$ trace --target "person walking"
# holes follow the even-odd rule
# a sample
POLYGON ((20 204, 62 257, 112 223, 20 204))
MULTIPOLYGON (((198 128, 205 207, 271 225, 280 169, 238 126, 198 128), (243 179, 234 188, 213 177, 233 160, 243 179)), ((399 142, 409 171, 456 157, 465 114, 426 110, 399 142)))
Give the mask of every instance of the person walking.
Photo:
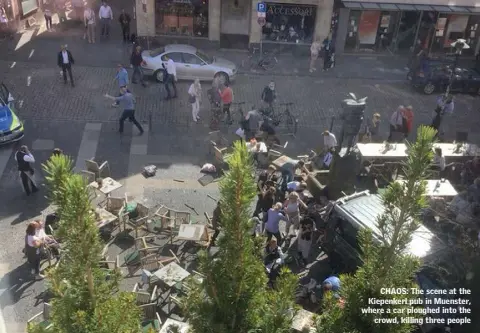
POLYGON ((363 136, 360 140, 364 143, 377 143, 381 141, 381 139, 379 133, 379 129, 381 121, 381 117, 379 113, 374 113, 373 116, 371 120, 367 120, 367 123, 365 127, 365 131, 363 136))
POLYGON ((141 66, 146 62, 143 60, 141 46, 137 45, 135 49, 132 53, 130 60, 130 63, 133 69, 132 78, 132 83, 135 84, 137 83, 136 79, 137 75, 143 87, 146 87, 146 84, 144 80, 143 70, 141 66))
POLYGON ((321 44, 317 41, 315 40, 312 44, 310 50, 311 55, 310 60, 310 64, 309 69, 310 73, 312 73, 317 70, 316 69, 315 65, 319 55, 319 53, 321 49, 321 44))
POLYGON ((71 85, 73 87, 75 87, 72 72, 72 66, 74 63, 74 59, 71 53, 67 48, 67 45, 63 45, 61 46, 61 50, 58 54, 57 59, 58 66, 61 68, 63 75, 64 83, 66 84, 68 83, 67 78, 67 71, 70 79, 71 85))
POLYGON ((333 44, 331 38, 331 34, 329 34, 325 39, 322 44, 323 44, 324 56, 324 62, 323 71, 326 71, 334 66, 334 55, 333 44))
POLYGON ((125 86, 121 90, 121 95, 117 97, 110 96, 109 94, 105 94, 105 97, 114 100, 115 102, 122 103, 124 110, 119 120, 119 133, 123 133, 124 129, 124 123, 127 118, 130 121, 137 127, 140 132, 141 136, 144 132, 144 131, 140 123, 136 120, 135 115, 135 99, 131 92, 129 92, 125 86))
POLYGON ((27 196, 29 196, 33 193, 38 192, 38 188, 35 183, 34 178, 34 170, 31 163, 35 163, 35 159, 31 153, 26 145, 22 145, 15 155, 15 159, 17 163, 20 179, 24 190, 27 196))
POLYGON ((166 72, 165 84, 165 88, 167 92, 167 95, 166 100, 177 97, 177 91, 176 84, 177 78, 176 67, 175 63, 171 58, 166 55, 165 57, 167 61, 166 67, 162 62, 162 65, 166 72), (172 98, 170 90, 170 85, 172 85, 174 91, 174 95, 172 98))
POLYGON ((261 98, 264 105, 268 107, 270 111, 273 109, 273 105, 276 99, 275 82, 271 81, 268 86, 266 86, 262 92, 261 98))
POLYGON ((403 124, 403 114, 404 106, 400 105, 397 109, 392 115, 390 118, 390 133, 388 138, 387 141, 390 142, 392 141, 394 133, 402 132, 403 124))
POLYGON ((405 139, 407 139, 413 128, 413 121, 414 117, 413 108, 412 106, 408 106, 403 110, 404 128, 404 135, 405 139))
POLYGON ((84 14, 84 22, 86 29, 86 34, 88 39, 88 43, 95 43, 95 14, 91 7, 87 6, 85 9, 84 14))
POLYGON ((193 120, 196 124, 199 119, 200 119, 199 114, 200 105, 202 93, 202 89, 201 86, 200 81, 197 77, 192 84, 190 86, 188 91, 189 97, 189 102, 191 103, 192 109, 192 114, 193 120))
POLYGON ((434 117, 432 121, 432 127, 436 129, 439 134, 444 135, 445 129, 449 127, 452 117, 453 119, 454 105, 453 95, 442 95, 437 97, 435 113, 434 117))
POLYGON ((130 25, 131 19, 129 14, 125 12, 125 9, 122 9, 121 14, 119 17, 119 20, 121 27, 123 38, 123 42, 126 43, 130 40, 130 25))
POLYGON ((110 27, 110 23, 113 19, 113 13, 111 7, 107 5, 106 1, 103 1, 101 6, 99 10, 99 16, 101 23, 102 28, 101 29, 101 36, 104 37, 109 37, 110 27))
MULTIPOLYGON (((128 86, 128 73, 126 69, 125 69, 121 63, 117 67, 117 74, 114 79, 114 81, 117 81, 119 85, 120 96, 122 95, 122 91, 124 90, 128 91, 127 84, 128 86)), ((117 101, 111 105, 114 107, 116 107, 119 105, 119 101, 117 101)))
POLYGON ((52 24, 53 8, 53 4, 50 2, 52 1, 46 1, 44 4, 43 8, 46 26, 47 31, 52 31, 52 24))
POLYGON ((226 82, 225 81, 223 90, 219 90, 220 96, 222 101, 223 109, 223 113, 228 115, 227 116, 227 124, 232 124, 230 108, 233 101, 233 91, 228 82, 226 82))

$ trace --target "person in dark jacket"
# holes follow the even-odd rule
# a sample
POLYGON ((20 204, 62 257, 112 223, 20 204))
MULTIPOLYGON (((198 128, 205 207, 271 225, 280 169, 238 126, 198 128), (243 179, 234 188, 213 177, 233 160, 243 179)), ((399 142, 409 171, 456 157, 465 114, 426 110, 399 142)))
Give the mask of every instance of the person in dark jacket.
POLYGON ((34 170, 31 164, 36 162, 33 156, 30 152, 27 146, 23 145, 15 154, 15 159, 17 162, 19 174, 21 180, 22 186, 27 196, 38 191, 37 187, 34 180, 34 170))
POLYGON ((272 108, 274 103, 276 99, 275 83, 272 81, 271 81, 268 86, 265 87, 262 93, 262 95, 261 97, 263 102, 270 108, 272 108))
POLYGON ((210 240, 209 247, 215 246, 215 243, 218 236, 220 232, 220 228, 221 212, 221 205, 219 200, 216 207, 213 212, 212 220, 212 227, 214 231, 214 233, 211 238, 210 240))
POLYGON ((122 9, 122 11, 119 17, 119 21, 121 26, 123 38, 123 40, 125 43, 129 41, 130 37, 130 24, 131 20, 130 15, 126 13, 124 9, 122 9))
POLYGON ((67 78, 67 72, 68 72, 70 80, 72 87, 74 87, 74 82, 72 72, 72 66, 74 63, 74 59, 71 53, 67 48, 67 45, 61 45, 61 50, 58 54, 57 59, 57 63, 58 65, 62 70, 64 82, 66 84, 68 83, 67 78))
POLYGON ((136 78, 137 74, 142 85, 142 86, 146 87, 146 82, 145 84, 143 72, 141 65, 145 63, 143 59, 142 54, 141 46, 138 45, 132 53, 131 57, 130 62, 133 68, 132 81, 133 85, 137 83, 136 78))

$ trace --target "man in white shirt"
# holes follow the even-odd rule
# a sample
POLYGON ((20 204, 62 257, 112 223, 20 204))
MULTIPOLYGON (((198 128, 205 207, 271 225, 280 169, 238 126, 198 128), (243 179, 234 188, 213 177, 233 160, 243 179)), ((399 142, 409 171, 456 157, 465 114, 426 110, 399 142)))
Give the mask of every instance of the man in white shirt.
POLYGON ((323 133, 324 139, 324 148, 327 152, 328 151, 331 149, 336 147, 337 145, 337 141, 335 135, 327 130, 326 129, 323 133))
POLYGON ((177 93, 176 84, 177 79, 176 66, 174 61, 166 55, 165 54, 165 58, 167 62, 166 65, 163 62, 162 65, 166 72, 166 77, 164 80, 165 88, 167 92, 167 95, 166 100, 177 97, 177 93), (173 98, 171 95, 170 89, 170 85, 172 85, 174 92, 173 98))
POLYGON ((34 181, 34 170, 30 163, 35 163, 35 160, 33 156, 26 145, 24 145, 15 153, 15 159, 17 163, 19 174, 23 188, 28 197, 32 193, 38 192, 38 189, 34 181))
POLYGON ((84 22, 89 43, 95 43, 95 14, 93 10, 89 7, 86 7, 86 8, 84 12, 84 22))
POLYGON ((113 13, 111 7, 107 5, 108 4, 104 1, 103 1, 99 11, 99 16, 101 23, 102 27, 101 32, 101 36, 109 37, 110 22, 113 20, 113 13))

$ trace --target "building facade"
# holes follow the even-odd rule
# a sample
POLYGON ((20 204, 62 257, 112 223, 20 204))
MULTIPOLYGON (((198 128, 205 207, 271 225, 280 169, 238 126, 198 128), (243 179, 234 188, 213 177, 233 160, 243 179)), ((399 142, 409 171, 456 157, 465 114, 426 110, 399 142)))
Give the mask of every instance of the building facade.
POLYGON ((313 39, 322 40, 329 34, 333 7, 333 0, 280 0, 276 2, 266 1, 267 11, 264 21, 258 19, 257 4, 262 1, 252 0, 136 0, 137 32, 139 36, 164 36, 177 41, 197 39, 207 40, 226 48, 246 48, 251 44, 267 43, 276 44, 280 43, 310 45, 313 39))
POLYGON ((454 1, 444 0, 384 0, 380 1, 368 0, 360 1, 344 1, 338 10, 339 18, 336 33, 336 47, 337 53, 348 52, 372 52, 407 53, 414 49, 424 48, 431 53, 446 53, 451 52, 451 43, 460 38, 465 39, 471 48, 463 52, 472 55, 478 53, 480 46, 480 7, 475 7, 475 0, 458 0, 454 1))

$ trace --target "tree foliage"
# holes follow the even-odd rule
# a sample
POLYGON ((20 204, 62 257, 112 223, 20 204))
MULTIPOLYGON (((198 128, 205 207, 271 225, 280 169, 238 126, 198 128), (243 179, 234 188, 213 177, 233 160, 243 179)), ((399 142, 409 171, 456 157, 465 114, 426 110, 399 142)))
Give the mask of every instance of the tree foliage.
POLYGON ((404 295, 386 294, 381 292, 381 288, 416 288, 414 277, 420 266, 418 258, 405 254, 413 233, 420 226, 419 215, 422 209, 427 205, 424 194, 426 185, 424 180, 429 176, 429 169, 433 156, 433 147, 435 132, 432 128, 423 126, 419 128, 416 142, 408 146, 408 158, 403 167, 405 181, 392 183, 387 189, 382 198, 385 206, 385 212, 376 220, 380 231, 379 239, 374 236, 370 230, 361 230, 358 239, 361 249, 361 257, 363 264, 353 275, 341 275, 342 288, 341 294, 345 301, 343 308, 328 295, 324 303, 324 311, 317 321, 317 333, 411 333, 414 326, 408 323, 400 323, 400 317, 407 317, 406 312, 402 315, 393 312, 394 307, 397 310, 413 307, 408 304, 376 306, 369 305, 369 298, 384 299, 400 299, 409 301, 419 297, 411 293, 404 295), (397 318, 398 322, 394 323, 375 323, 374 318, 397 318), (382 314, 365 313, 361 311, 367 307, 385 310, 382 314))
MULTIPOLYGON (((54 296, 51 302, 52 307, 50 320, 56 333, 82 332, 87 333, 105 333, 109 332, 124 333, 137 333, 140 329, 140 309, 136 306, 134 295, 126 293, 113 294, 118 288, 121 272, 104 269, 100 265, 101 255, 103 246, 99 236, 99 231, 96 226, 90 200, 90 192, 85 181, 80 175, 72 174, 72 162, 69 157, 62 155, 53 157, 43 166, 47 175, 50 197, 53 204, 57 205, 60 221, 56 236, 62 240, 62 247, 61 258, 57 266, 48 272, 48 285, 54 296)), ((43 332, 39 326, 30 326, 28 332, 43 332)))
POLYGON ((296 277, 287 270, 283 271, 276 284, 276 290, 266 290, 267 279, 258 243, 252 236, 251 213, 251 205, 256 195, 256 189, 252 159, 244 144, 240 143, 234 144, 234 150, 228 160, 229 169, 220 183, 221 203, 221 226, 224 234, 218 241, 219 252, 212 258, 204 252, 200 257, 200 270, 206 277, 202 283, 196 285, 184 300, 186 314, 194 333, 208 333, 287 332, 291 324, 294 307, 294 291, 297 284, 296 277))

